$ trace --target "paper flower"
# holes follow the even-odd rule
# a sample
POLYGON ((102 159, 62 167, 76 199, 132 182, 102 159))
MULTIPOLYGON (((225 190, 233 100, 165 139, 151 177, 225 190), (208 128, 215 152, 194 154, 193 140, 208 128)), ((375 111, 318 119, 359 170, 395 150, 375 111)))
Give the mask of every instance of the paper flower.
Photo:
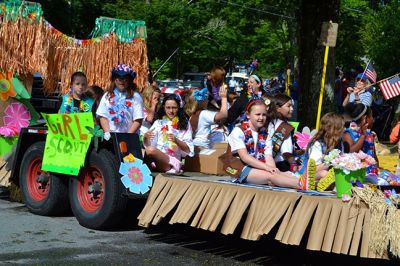
POLYGON ((7 126, 0 127, 0 134, 1 136, 10 137, 14 137, 19 135, 19 130, 13 126, 11 125, 7 126))
POLYGON ((344 173, 348 174, 352 171, 360 170, 376 163, 375 159, 373 157, 362 152, 356 153, 347 153, 341 154, 340 150, 334 149, 329 154, 324 157, 325 164, 332 166, 336 169, 341 169, 344 173))
POLYGON ((301 149, 304 150, 308 147, 307 146, 311 139, 317 132, 316 130, 310 131, 311 130, 307 127, 304 127, 301 133, 300 132, 296 132, 294 135, 295 139, 296 137, 296 142, 301 149))
POLYGON ((143 160, 137 159, 133 162, 123 162, 120 166, 119 173, 122 174, 121 180, 125 187, 129 189, 130 192, 137 194, 144 194, 149 191, 150 187, 151 187, 153 182, 150 170, 146 164, 143 164, 143 160))
POLYGON ((16 97, 17 95, 17 94, 14 90, 12 84, 12 80, 13 76, 12 73, 8 72, 6 74, 2 73, 0 73, 0 97, 3 101, 7 101, 9 97, 16 97))
POLYGON ((208 99, 208 89, 206 88, 201 89, 203 90, 196 90, 193 92, 193 96, 196 101, 199 102, 203 101, 207 99, 208 99))
POLYGON ((26 107, 23 104, 19 103, 11 103, 10 105, 5 108, 3 120, 5 126, 14 126, 18 131, 18 132, 23 128, 28 126, 30 121, 30 114, 26 107))
POLYGON ((347 195, 348 194, 343 194, 342 197, 342 201, 345 202, 349 202, 351 200, 351 196, 347 195))

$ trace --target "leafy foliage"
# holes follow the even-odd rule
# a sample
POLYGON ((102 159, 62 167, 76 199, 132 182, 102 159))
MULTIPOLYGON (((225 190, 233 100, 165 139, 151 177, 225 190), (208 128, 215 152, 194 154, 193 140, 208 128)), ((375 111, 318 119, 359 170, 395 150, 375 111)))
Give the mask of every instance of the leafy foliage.
POLYGON ((387 77, 400 72, 400 63, 398 59, 400 56, 400 50, 397 48, 400 47, 400 40, 398 37, 400 34, 400 23, 397 21, 400 16, 400 4, 396 1, 390 1, 389 3, 381 7, 375 12, 368 16, 368 20, 365 25, 365 29, 362 38, 363 44, 364 42, 366 52, 370 58, 372 58, 375 63, 375 67, 380 71, 378 73, 380 78, 387 77))

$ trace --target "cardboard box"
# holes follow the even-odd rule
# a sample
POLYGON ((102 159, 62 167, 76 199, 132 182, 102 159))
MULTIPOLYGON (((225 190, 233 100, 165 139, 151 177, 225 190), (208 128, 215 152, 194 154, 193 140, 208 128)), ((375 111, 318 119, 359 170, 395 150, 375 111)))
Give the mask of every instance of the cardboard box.
POLYGON ((220 157, 226 152, 228 143, 216 143, 212 149, 203 149, 197 154, 193 157, 185 157, 184 171, 191 172, 198 172, 215 175, 227 175, 222 168, 224 163, 220 157))

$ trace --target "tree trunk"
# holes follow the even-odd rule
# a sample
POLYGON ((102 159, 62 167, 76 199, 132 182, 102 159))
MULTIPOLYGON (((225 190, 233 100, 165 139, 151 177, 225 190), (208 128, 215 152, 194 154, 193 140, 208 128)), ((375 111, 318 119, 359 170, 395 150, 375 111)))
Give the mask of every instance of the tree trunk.
MULTIPOLYGON (((340 0, 324 1, 313 1, 301 0, 300 10, 298 14, 299 20, 299 83, 300 87, 299 104, 299 119, 302 126, 308 126, 313 129, 316 124, 320 87, 323 66, 325 47, 320 44, 320 38, 322 23, 331 21, 338 22, 338 16, 340 0)), ((334 52, 334 48, 330 48, 325 82, 325 89, 322 113, 321 116, 326 112, 334 110, 333 91, 333 87, 335 75, 334 52)))

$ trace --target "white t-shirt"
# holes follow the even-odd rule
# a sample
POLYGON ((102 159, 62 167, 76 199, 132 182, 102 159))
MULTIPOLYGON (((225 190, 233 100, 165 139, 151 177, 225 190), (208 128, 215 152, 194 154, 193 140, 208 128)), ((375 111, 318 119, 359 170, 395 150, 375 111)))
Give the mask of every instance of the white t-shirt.
POLYGON ((146 119, 148 114, 145 108, 144 109, 144 116, 142 124, 140 128, 140 135, 142 136, 149 130, 152 125, 152 123, 148 122, 146 119))
MULTIPOLYGON (((242 129, 238 127, 235 127, 232 131, 230 135, 228 137, 228 142, 231 148, 231 151, 234 155, 240 149, 246 149, 245 141, 245 137, 244 133, 242 129)), ((265 156, 270 155, 272 156, 272 145, 271 138, 268 137, 266 141, 265 152, 264 151, 265 156)), ((256 151, 256 147, 258 140, 258 132, 256 132, 252 130, 252 134, 254 142, 254 148, 256 151)))
POLYGON ((315 160, 316 165, 319 165, 323 163, 322 161, 323 157, 322 147, 320 142, 319 141, 315 141, 313 145, 310 147, 309 152, 309 158, 315 160))
POLYGON ((208 149, 212 148, 211 141, 211 126, 215 124, 214 118, 217 113, 212 111, 206 110, 204 110, 200 112, 200 113, 198 121, 198 125, 194 140, 193 141, 193 145, 203 147, 208 149))
POLYGON ((133 97, 128 99, 126 97, 126 92, 122 93, 116 89, 114 89, 114 93, 115 97, 111 99, 108 97, 108 93, 104 94, 100 102, 96 112, 98 116, 107 118, 109 123, 110 129, 111 132, 115 132, 126 133, 130 128, 135 120, 143 119, 143 102, 142 98, 138 92, 134 92, 133 97), (117 114, 110 114, 110 109, 117 114), (124 119, 120 115, 122 111, 124 115, 124 119), (115 122, 115 118, 119 119, 115 122))
MULTIPOLYGON (((279 162, 284 161, 282 154, 287 153, 293 154, 293 148, 292 139, 290 135, 289 137, 284 140, 281 146, 280 150, 274 158, 275 162, 279 162)), ((279 119, 277 119, 269 123, 268 128, 268 137, 271 139, 276 130, 283 121, 279 119)))
POLYGON ((173 129, 172 125, 172 121, 160 119, 155 121, 149 130, 154 130, 155 136, 150 143, 150 147, 151 146, 155 147, 167 155, 175 157, 179 160, 183 157, 187 156, 192 157, 194 154, 194 147, 192 139, 192 129, 189 122, 186 130, 173 129), (189 149, 189 154, 180 149, 179 146, 172 142, 168 141, 167 135, 171 133, 177 137, 180 140, 184 142, 188 145, 189 149))
POLYGON ((232 80, 229 80, 229 87, 233 87, 232 88, 236 86, 236 81, 234 79, 230 79, 232 80))

